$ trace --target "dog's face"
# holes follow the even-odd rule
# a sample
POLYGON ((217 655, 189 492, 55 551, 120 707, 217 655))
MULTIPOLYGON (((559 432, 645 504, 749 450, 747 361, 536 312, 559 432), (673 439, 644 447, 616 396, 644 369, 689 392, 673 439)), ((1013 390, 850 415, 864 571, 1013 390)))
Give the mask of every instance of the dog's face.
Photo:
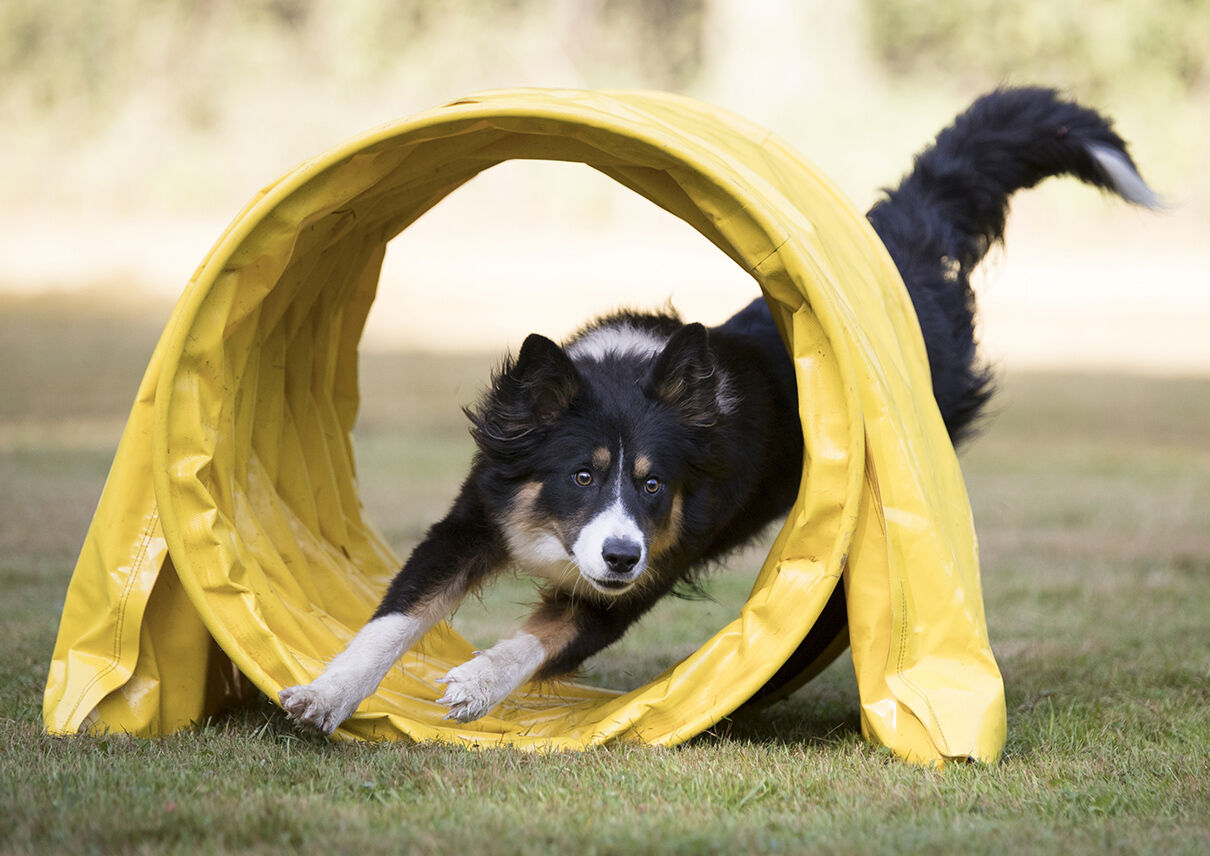
POLYGON ((521 485, 505 517, 506 533, 514 558, 538 572, 565 582, 569 571, 597 591, 604 594, 622 594, 643 579, 650 565, 675 543, 679 534, 681 496, 676 461, 660 461, 651 455, 626 448, 625 437, 608 438, 602 431, 569 432, 547 459, 536 463, 530 479, 521 485))
POLYGON ((700 477, 700 457, 707 451, 700 435, 720 419, 727 402, 720 394, 721 378, 710 357, 706 332, 700 325, 688 325, 647 352, 610 352, 598 357, 574 359, 555 343, 538 336, 528 337, 515 363, 505 365, 476 411, 470 413, 484 468, 500 486, 494 517, 502 528, 513 559, 530 570, 571 588, 585 582, 598 595, 617 596, 644 584, 658 573, 661 558, 675 550, 682 536, 685 502, 700 477))

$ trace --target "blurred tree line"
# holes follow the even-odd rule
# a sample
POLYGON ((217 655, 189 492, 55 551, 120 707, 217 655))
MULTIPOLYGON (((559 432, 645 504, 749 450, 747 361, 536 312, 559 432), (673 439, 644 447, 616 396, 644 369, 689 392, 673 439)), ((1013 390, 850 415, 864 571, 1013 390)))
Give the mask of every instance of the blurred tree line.
MULTIPOLYGON (((928 94, 938 118, 963 98, 1001 82, 1051 84, 1112 108, 1140 144, 1156 143, 1157 161, 1184 175, 1201 176, 1210 124, 1210 0, 846 0, 499 0, 0 0, 0 109, 10 133, 0 136, 0 199, 39 198, 72 204, 87 198, 112 209, 122 197, 135 204, 152 193, 201 205, 215 201, 211 175, 243 170, 245 187, 293 156, 300 158, 334 144, 354 128, 367 128, 479 89, 519 85, 670 89, 721 103, 785 132, 812 126, 810 110, 827 109, 835 124, 851 112, 850 135, 861 135, 871 110, 892 117, 915 112, 928 94)), ((833 165, 862 158, 859 149, 838 142, 833 165)), ((932 131, 932 117, 913 132, 913 141, 932 131)), ((813 152, 827 145, 814 137, 813 152)))
MULTIPOLYGON (((0 106, 12 117, 31 118, 64 111, 75 117, 81 131, 114 115, 130 91, 173 85, 181 88, 179 106, 187 122, 205 126, 216 108, 203 90, 281 74, 310 75, 351 91, 382 80, 410 58, 437 75, 457 75, 459 68, 499 59, 519 33, 531 32, 530 46, 545 53, 531 62, 568 69, 585 84, 689 90, 708 64, 710 10, 741 0, 257 0, 7 0, 0 4, 0 106)), ((1128 91, 1139 97, 1184 98, 1210 90, 1210 0, 967 0, 944 4, 931 0, 863 0, 864 40, 871 60, 895 79, 942 76, 982 87, 1007 80, 1053 81, 1091 96, 1128 91)))
MULTIPOLYGON (((68 110, 85 122, 103 121, 133 89, 161 87, 170 77, 188 99, 192 75, 220 88, 227 79, 262 80, 286 69, 327 80, 350 89, 373 85, 438 42, 446 49, 431 63, 435 74, 456 74, 456 67, 490 64, 524 28, 552 30, 545 58, 535 59, 534 66, 574 64, 585 78, 606 70, 625 71, 646 85, 683 90, 703 65, 702 23, 705 0, 329 0, 4 0, 0 8, 0 104, 10 115, 37 116, 68 110)), ((202 125, 208 120, 204 109, 193 109, 186 117, 202 125)))
POLYGON ((960 75, 984 86, 1005 81, 1056 81, 1092 98, 1106 95, 1165 98, 1210 97, 1210 0, 1051 0, 1037 3, 1020 0, 967 0, 944 4, 931 0, 866 0, 869 43, 876 57, 893 75, 960 75))

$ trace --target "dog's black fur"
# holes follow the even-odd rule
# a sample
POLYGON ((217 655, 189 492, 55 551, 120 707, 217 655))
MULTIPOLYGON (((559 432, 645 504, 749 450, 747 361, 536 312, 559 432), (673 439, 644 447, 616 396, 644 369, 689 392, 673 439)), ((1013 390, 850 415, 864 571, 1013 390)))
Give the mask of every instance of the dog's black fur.
MULTIPOLYGON (((793 367, 762 298, 717 328, 683 323, 672 314, 618 313, 594 322, 561 346, 539 335, 528 337, 515 360, 506 360, 481 401, 467 411, 478 452, 450 513, 432 528, 391 584, 371 623, 312 685, 283 690, 282 703, 295 717, 330 732, 369 694, 396 658, 466 594, 501 569, 514 564, 547 580, 540 604, 518 634, 449 673, 445 701, 453 718, 466 721, 483 715, 524 680, 565 674, 617 638, 659 599, 702 567, 750 539, 789 508, 798 492, 802 450, 793 367)), ((1144 205, 1156 202, 1106 119, 1045 89, 999 90, 976 101, 916 159, 913 171, 867 215, 903 275, 924 335, 937 405, 955 444, 969 435, 991 393, 991 374, 977 357, 970 272, 1002 236, 1009 196, 1050 176, 1068 174, 1144 205)))

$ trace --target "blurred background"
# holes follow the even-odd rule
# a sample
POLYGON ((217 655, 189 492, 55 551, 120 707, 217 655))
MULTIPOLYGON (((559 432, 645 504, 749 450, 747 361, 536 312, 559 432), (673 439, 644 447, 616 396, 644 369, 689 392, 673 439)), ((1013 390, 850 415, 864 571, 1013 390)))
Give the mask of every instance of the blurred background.
MULTIPOLYGON (((1022 368, 1086 368, 1184 374, 1210 374, 1210 1, 1203 0, 1092 0, 928 2, 917 0, 62 0, 5 0, 0 13, 0 307, 87 308, 163 323, 198 262, 251 195, 297 163, 365 130, 482 89, 527 86, 668 89, 716 103, 774 130, 816 163, 863 209, 909 168, 911 156, 975 96, 1001 83, 1053 85, 1113 116, 1145 175, 1172 206, 1164 213, 1139 212, 1073 182, 1053 182, 1016 201, 1005 250, 994 252, 980 281, 986 351, 995 361, 1022 368)), ((500 351, 532 330, 563 336, 589 315, 620 305, 657 306, 670 299, 688 318, 719 321, 758 291, 750 279, 685 225, 581 165, 509 162, 474 180, 393 242, 366 340, 368 349, 500 351)))
MULTIPOLYGON (((196 267, 250 197, 296 165, 371 128, 485 89, 525 86, 671 89, 727 108, 773 130, 820 167, 863 210, 909 169, 912 157, 978 95, 1000 84, 1049 84, 1113 116, 1146 177, 1171 205, 1165 212, 1139 211, 1070 180, 1050 182, 1015 199, 1004 249, 995 249, 978 276, 985 353, 1001 368, 994 429, 964 452, 962 464, 978 525, 991 635, 1008 684, 1015 750, 1027 777, 1080 809, 1050 812, 1085 835, 1088 805, 1098 809, 1097 840, 1144 835, 1183 816, 1203 833, 1205 779, 1185 777, 1188 734, 1202 739, 1209 661, 1189 640, 1204 637, 1210 558, 1210 0, 149 0, 0 0, 0 592, 0 744, 29 747, 27 768, 102 786, 102 797, 155 811, 141 776, 133 799, 107 747, 95 758, 112 776, 76 775, 72 751, 48 767, 37 712, 65 589, 154 343, 196 267), (1136 783, 1143 767, 1174 787, 1134 801, 1069 781, 1136 783), (1138 735, 1171 737, 1167 754, 1138 735), (1122 805, 1144 812, 1131 833, 1122 805)), ((454 193, 392 243, 362 350, 356 447, 361 501, 401 556, 448 506, 473 451, 459 407, 475 397, 496 358, 533 329, 558 338, 602 310, 675 304, 687 318, 718 322, 758 293, 753 281, 686 225, 581 164, 503 163, 454 193)), ((671 600, 590 669, 590 680, 631 687, 676 661, 735 615, 767 546, 755 545, 709 578, 711 602, 671 600)), ((856 687, 843 659, 772 721, 780 739, 856 739, 856 687)), ((477 644, 491 643, 523 614, 533 591, 524 580, 506 580, 482 603, 461 608, 457 626, 477 644)), ((140 830, 158 828, 105 806, 72 819, 140 830)), ((18 828, 41 834, 55 824, 38 815, 18 828)), ((1047 841, 1076 834, 1037 823, 1047 841)), ((169 743, 168 767, 178 769, 180 744, 169 743)), ((141 743, 133 748, 140 771, 150 762, 141 743)), ((260 742, 259 712, 246 731, 260 742)))

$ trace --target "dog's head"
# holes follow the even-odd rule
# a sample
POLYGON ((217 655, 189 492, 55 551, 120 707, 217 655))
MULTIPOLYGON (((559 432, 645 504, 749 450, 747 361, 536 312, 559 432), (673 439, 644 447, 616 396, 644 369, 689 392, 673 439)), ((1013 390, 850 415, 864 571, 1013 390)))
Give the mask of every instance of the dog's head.
POLYGON ((709 473, 712 459, 710 435, 734 405, 711 352, 707 332, 700 324, 677 326, 676 332, 599 330, 591 348, 583 339, 565 349, 538 334, 527 337, 516 360, 506 361, 479 405, 468 413, 480 452, 478 469, 514 560, 528 569, 573 587, 580 579, 601 595, 620 595, 654 578, 663 560, 681 546, 696 487, 709 473))

